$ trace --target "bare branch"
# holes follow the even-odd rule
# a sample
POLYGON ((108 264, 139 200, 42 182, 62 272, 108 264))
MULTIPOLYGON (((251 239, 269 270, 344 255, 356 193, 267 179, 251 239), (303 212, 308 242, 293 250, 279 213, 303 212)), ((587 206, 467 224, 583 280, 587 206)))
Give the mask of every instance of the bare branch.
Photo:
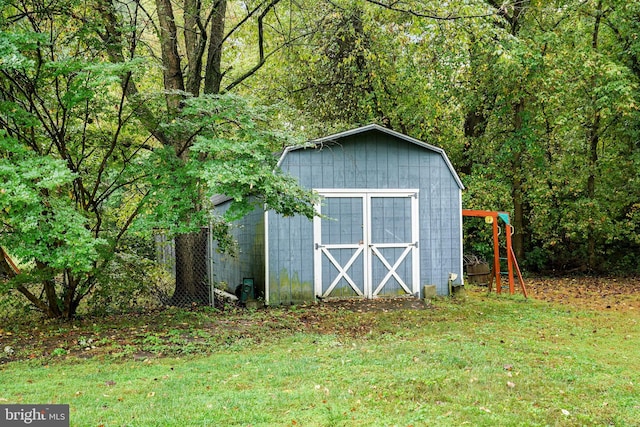
POLYGON ((405 13, 416 17, 448 21, 466 19, 474 19, 494 16, 499 13, 496 12, 480 14, 466 15, 451 14, 443 16, 433 12, 421 12, 411 9, 403 9, 395 6, 396 2, 395 1, 387 3, 375 0, 365 0, 368 2, 375 5, 394 11, 394 12, 405 13))
POLYGON ((281 0, 273 0, 258 17, 258 44, 259 54, 257 63, 250 69, 234 81, 225 87, 224 92, 226 92, 232 89, 243 81, 257 72, 265 63, 266 59, 290 43, 292 41, 285 43, 266 55, 264 52, 264 26, 263 21, 266 16, 281 0))

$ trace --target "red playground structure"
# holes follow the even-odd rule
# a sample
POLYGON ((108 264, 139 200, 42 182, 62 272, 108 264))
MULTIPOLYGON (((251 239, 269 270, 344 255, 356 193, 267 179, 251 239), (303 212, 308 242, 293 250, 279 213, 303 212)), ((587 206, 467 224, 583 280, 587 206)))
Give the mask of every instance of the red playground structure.
POLYGON ((510 294, 513 295, 515 290, 514 271, 514 266, 517 273, 523 295, 528 298, 526 287, 513 250, 511 237, 513 233, 514 229, 509 220, 509 214, 505 212, 478 210, 462 209, 463 216, 476 217, 484 217, 486 223, 492 224, 493 232, 494 264, 493 264, 491 281, 489 284, 489 290, 491 290, 491 285, 494 278, 496 282, 496 291, 499 295, 502 289, 501 282, 500 248, 499 241, 499 231, 498 220, 501 219, 505 224, 505 230, 507 259, 507 268, 510 294))

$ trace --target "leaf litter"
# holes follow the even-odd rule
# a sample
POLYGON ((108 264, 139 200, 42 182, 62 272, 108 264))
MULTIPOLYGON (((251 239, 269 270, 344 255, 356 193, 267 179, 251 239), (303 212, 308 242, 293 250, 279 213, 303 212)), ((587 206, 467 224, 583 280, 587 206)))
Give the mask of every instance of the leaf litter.
MULTIPOLYGON (((191 310, 169 309, 146 313, 130 313, 99 318, 83 318, 69 322, 55 321, 33 321, 4 326, 0 331, 0 365, 14 360, 43 359, 43 364, 54 358, 65 357, 91 358, 96 357, 125 358, 144 362, 156 357, 195 353, 209 353, 222 346, 233 345, 240 340, 258 343, 267 336, 297 332, 311 332, 353 337, 369 335, 385 313, 395 312, 394 321, 403 322, 410 320, 412 310, 438 310, 437 304, 426 304, 415 298, 381 298, 372 300, 353 299, 325 301, 315 304, 270 309, 253 312, 237 309, 214 313, 207 306, 191 310), (352 321, 341 315, 345 310, 358 313, 357 319, 352 321)), ((640 278, 586 277, 528 278, 526 283, 530 298, 585 309, 603 311, 640 311, 640 278)), ((514 368, 509 365, 504 365, 506 371, 514 368)))

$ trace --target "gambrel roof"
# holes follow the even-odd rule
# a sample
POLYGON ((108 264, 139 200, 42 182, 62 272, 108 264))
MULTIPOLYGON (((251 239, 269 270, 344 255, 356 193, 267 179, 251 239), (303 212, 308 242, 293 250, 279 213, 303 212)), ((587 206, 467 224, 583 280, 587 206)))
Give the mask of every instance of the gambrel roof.
POLYGON ((464 186, 443 149, 416 139, 395 131, 376 124, 370 124, 365 126, 349 130, 328 136, 312 140, 302 145, 287 147, 283 152, 278 162, 278 168, 284 159, 289 153, 297 150, 322 147, 324 145, 335 143, 344 138, 355 135, 374 131, 384 133, 439 154, 447 166, 453 178, 460 189, 463 190, 464 186))

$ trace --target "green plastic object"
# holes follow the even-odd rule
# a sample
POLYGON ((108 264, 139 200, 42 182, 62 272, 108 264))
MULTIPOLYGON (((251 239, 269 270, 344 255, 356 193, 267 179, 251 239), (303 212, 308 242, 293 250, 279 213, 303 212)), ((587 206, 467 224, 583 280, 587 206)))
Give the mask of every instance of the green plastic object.
POLYGON ((243 278, 240 298, 240 302, 243 303, 250 299, 254 299, 254 279, 252 278, 243 278))

